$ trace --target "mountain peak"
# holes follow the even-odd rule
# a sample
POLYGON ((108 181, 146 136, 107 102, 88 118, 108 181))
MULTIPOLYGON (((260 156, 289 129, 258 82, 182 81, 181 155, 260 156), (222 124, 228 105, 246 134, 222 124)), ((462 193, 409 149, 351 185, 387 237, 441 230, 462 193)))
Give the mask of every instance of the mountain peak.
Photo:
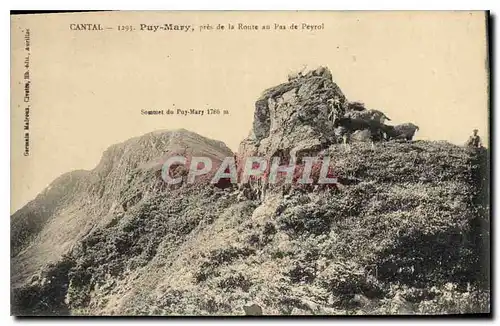
POLYGON ((252 155, 273 156, 278 153, 285 154, 297 154, 301 152, 319 150, 338 141, 334 132, 333 119, 334 115, 339 116, 343 115, 349 108, 348 101, 338 85, 333 81, 331 71, 323 66, 304 73, 294 74, 288 77, 288 81, 266 90, 262 94, 256 101, 253 126, 249 136, 240 144, 239 155, 252 155))

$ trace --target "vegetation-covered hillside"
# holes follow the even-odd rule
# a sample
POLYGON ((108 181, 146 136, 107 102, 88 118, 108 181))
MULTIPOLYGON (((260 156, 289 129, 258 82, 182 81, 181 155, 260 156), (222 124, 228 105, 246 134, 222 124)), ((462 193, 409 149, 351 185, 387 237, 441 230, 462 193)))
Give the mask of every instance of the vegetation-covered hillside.
POLYGON ((262 201, 238 200, 238 188, 221 189, 207 184, 185 185, 176 189, 164 189, 139 200, 105 224, 94 229, 60 260, 50 265, 12 292, 13 314, 138 314, 155 315, 244 314, 243 305, 258 304, 265 314, 370 314, 415 313, 419 314, 489 312, 489 208, 487 152, 470 150, 443 142, 416 141, 411 143, 384 142, 371 149, 369 144, 354 144, 348 152, 340 145, 332 145, 326 150, 344 186, 311 192, 294 191, 285 195, 275 188, 262 201))

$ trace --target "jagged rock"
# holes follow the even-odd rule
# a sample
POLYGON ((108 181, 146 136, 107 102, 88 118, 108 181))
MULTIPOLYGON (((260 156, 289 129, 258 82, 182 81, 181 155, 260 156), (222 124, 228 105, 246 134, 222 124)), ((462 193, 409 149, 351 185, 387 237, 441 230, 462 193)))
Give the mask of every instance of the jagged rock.
POLYGON ((293 155, 297 156, 306 155, 312 152, 317 152, 338 140, 334 133, 332 109, 336 116, 343 116, 348 108, 348 101, 338 86, 332 79, 331 72, 325 67, 320 67, 290 81, 264 91, 260 98, 256 101, 255 106, 254 124, 249 136, 241 144, 238 152, 240 158, 255 155, 269 157, 280 155, 285 156, 293 155))

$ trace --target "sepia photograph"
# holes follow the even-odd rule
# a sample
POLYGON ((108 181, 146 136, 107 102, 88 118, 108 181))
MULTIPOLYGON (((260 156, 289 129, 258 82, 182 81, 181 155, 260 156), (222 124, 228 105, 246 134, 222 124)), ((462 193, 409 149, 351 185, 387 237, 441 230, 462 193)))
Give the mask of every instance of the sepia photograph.
POLYGON ((491 17, 489 11, 103 11, 95 12, 10 13, 10 99, 10 311, 12 316, 281 316, 491 316, 490 161, 490 30, 491 17))

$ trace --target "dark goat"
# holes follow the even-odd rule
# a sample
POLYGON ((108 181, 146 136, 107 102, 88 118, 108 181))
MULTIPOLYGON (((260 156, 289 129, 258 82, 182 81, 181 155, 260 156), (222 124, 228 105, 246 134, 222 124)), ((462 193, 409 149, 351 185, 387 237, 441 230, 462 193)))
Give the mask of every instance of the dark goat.
POLYGON ((404 123, 399 125, 393 126, 384 125, 383 127, 383 131, 386 135, 385 139, 387 140, 394 139, 405 139, 408 141, 412 140, 414 135, 417 130, 419 130, 419 127, 412 123, 404 123))
POLYGON ((337 119, 334 123, 334 128, 342 127, 346 133, 350 134, 358 130, 370 130, 372 135, 372 136, 376 136, 376 140, 380 140, 382 137, 383 125, 377 121, 373 120, 367 121, 367 120, 351 118, 346 117, 342 117, 337 119))
POLYGON ((351 134, 358 130, 369 130, 371 134, 372 141, 379 141, 383 139, 383 124, 375 120, 367 120, 351 118, 345 117, 336 119, 334 123, 334 128, 343 128, 341 133, 343 137, 344 144, 347 144, 347 140, 351 134))

